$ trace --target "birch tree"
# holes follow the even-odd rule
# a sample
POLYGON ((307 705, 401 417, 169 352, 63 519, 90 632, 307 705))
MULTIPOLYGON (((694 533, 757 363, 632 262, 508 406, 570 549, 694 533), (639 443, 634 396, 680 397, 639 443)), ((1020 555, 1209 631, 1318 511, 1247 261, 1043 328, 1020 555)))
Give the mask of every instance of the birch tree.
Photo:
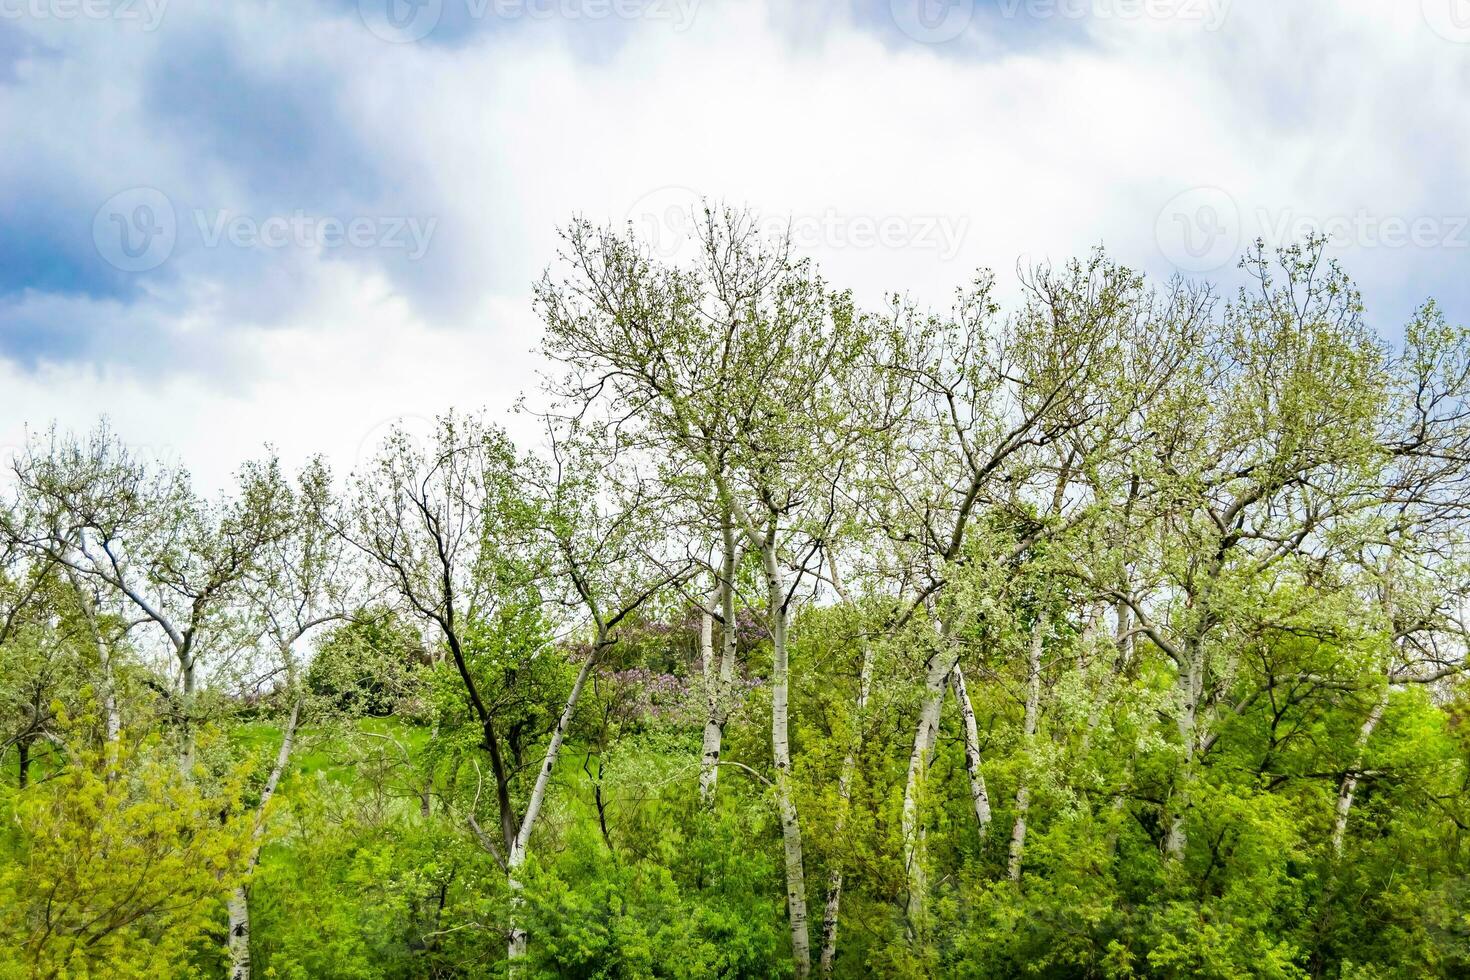
POLYGON ((238 473, 238 488, 213 503, 198 498, 189 486, 186 472, 140 462, 104 424, 84 440, 52 433, 32 441, 13 463, 20 500, 19 519, 7 526, 7 535, 16 543, 113 592, 162 638, 177 667, 181 765, 186 773, 194 767, 195 700, 202 679, 200 658, 214 645, 218 654, 232 652, 237 642, 235 610, 263 551, 289 533, 288 489, 275 460, 245 464, 238 473))
POLYGON ((1263 252, 1255 256, 1256 288, 1230 303, 1158 407, 1149 413, 1151 439, 1137 453, 1147 511, 1142 539, 1154 543, 1134 564, 1143 579, 1131 590, 1112 588, 1107 593, 1126 606, 1139 632, 1164 654, 1175 672, 1176 692, 1171 714, 1180 753, 1178 776, 1170 790, 1163 850, 1172 858, 1183 857, 1199 757, 1213 742, 1216 723, 1227 716, 1239 674, 1239 642, 1225 639, 1236 629, 1259 629, 1266 609, 1251 613, 1250 583, 1283 564, 1333 546, 1329 532, 1348 509, 1374 464, 1373 421, 1385 395, 1379 350, 1363 328, 1359 298, 1340 271, 1324 263, 1319 248, 1299 247, 1281 253, 1280 279, 1263 252))
MULTIPOLYGON (((529 530, 545 559, 545 576, 571 593, 567 598, 583 612, 591 637, 538 768, 515 837, 508 841, 504 863, 514 902, 520 887, 519 877, 563 742, 588 680, 608 650, 619 642, 619 628, 634 614, 692 575, 693 564, 676 550, 671 551, 656 517, 663 501, 657 485, 640 476, 636 464, 626 462, 617 435, 600 426, 588 427, 548 420, 548 459, 528 463, 527 486, 531 505, 529 530)), ((508 953, 513 962, 525 956, 527 936, 516 921, 514 903, 508 953)))
POLYGON ((259 861, 261 841, 267 826, 268 807, 291 760, 305 701, 298 648, 317 627, 348 618, 352 572, 342 538, 331 530, 338 504, 333 497, 330 472, 320 460, 314 460, 301 471, 292 494, 284 501, 290 532, 268 544, 244 587, 248 611, 271 666, 268 676, 280 677, 284 703, 289 706, 282 729, 281 742, 262 787, 253 818, 252 842, 244 880, 236 887, 228 903, 228 944, 231 980, 248 980, 251 972, 249 921, 249 877, 259 861))
POLYGON ((685 271, 660 267, 634 242, 579 222, 565 232, 567 279, 545 279, 537 295, 548 327, 547 351, 576 368, 561 388, 570 397, 611 399, 615 417, 637 404, 648 441, 675 448, 692 464, 759 562, 765 591, 764 613, 773 648, 771 741, 775 791, 782 831, 793 958, 799 977, 808 974, 811 961, 801 827, 795 799, 789 715, 789 633, 800 591, 819 561, 824 530, 835 517, 830 488, 852 434, 841 424, 850 376, 861 355, 863 331, 848 296, 831 293, 806 263, 793 261, 788 240, 764 241, 747 214, 707 209, 699 222, 700 266, 685 271))
MULTIPOLYGON (((914 413, 906 419, 906 431, 893 441, 883 468, 888 475, 873 518, 909 556, 912 586, 894 610, 894 627, 939 613, 937 602, 957 567, 982 558, 1004 566, 1020 558, 1037 538, 1065 526, 1067 521, 1043 523, 1024 531, 1009 545, 991 543, 980 553, 972 529, 990 509, 1008 509, 1037 475, 1036 449, 1060 442, 1094 413, 1102 397, 1109 355, 1139 298, 1141 283, 1136 275, 1096 257, 1058 272, 1039 270, 1030 281, 1029 302, 1023 314, 1008 324, 999 319, 992 278, 983 275, 959 295, 951 316, 940 318, 898 305, 888 337, 893 349, 886 362, 913 390, 914 413)), ((943 619, 929 619, 921 698, 904 791, 902 824, 908 892, 907 917, 911 937, 923 941, 926 886, 921 801, 926 771, 937 733, 946 689, 963 650, 948 637, 943 619)))
POLYGON ((1372 600, 1384 618, 1387 648, 1377 687, 1369 692, 1369 706, 1358 729, 1349 764, 1340 781, 1334 813, 1332 851, 1340 857, 1368 743, 1383 718, 1392 689, 1408 683, 1436 683, 1465 669, 1464 577, 1463 529, 1470 492, 1470 332, 1449 325, 1436 305, 1429 303, 1420 309, 1405 331, 1403 347, 1390 363, 1390 397, 1378 432, 1386 459, 1372 509, 1377 517, 1356 558, 1370 573, 1372 600))

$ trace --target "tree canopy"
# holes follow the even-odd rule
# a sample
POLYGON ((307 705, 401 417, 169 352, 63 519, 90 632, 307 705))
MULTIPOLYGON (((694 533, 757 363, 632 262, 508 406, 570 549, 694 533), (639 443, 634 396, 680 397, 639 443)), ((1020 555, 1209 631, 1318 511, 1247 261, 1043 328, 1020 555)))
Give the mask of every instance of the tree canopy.
POLYGON ((1244 257, 1250 286, 1224 297, 1208 282, 1152 283, 1103 252, 1022 270, 1012 300, 983 272, 932 311, 897 293, 868 309, 741 211, 709 207, 696 215, 698 257, 670 265, 630 230, 573 220, 534 296, 544 330, 545 380, 524 446, 483 414, 447 411, 427 438, 396 430, 356 472, 337 476, 319 459, 292 475, 268 452, 212 498, 183 469, 136 455, 110 428, 36 434, 5 476, 0 524, 0 977, 190 975, 310 977, 655 976, 1446 977, 1470 974, 1470 688, 1466 684, 1470 437, 1470 334, 1428 301, 1392 340, 1372 327, 1354 283, 1316 241, 1244 257))

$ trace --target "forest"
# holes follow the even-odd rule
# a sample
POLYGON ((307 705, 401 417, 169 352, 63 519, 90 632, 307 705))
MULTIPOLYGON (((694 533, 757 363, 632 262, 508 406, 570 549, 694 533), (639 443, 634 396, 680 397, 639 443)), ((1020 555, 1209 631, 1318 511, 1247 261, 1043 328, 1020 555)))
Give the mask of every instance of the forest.
POLYGON ((1465 684, 1470 503, 1470 332, 1428 300, 1407 323, 1374 328, 1354 282, 1319 239, 1245 254, 1238 288, 1185 279, 1152 283, 1102 250, 1000 279, 981 271, 937 310, 895 292, 870 309, 742 210, 709 206, 697 217, 696 256, 664 261, 629 228, 572 219, 531 299, 542 327, 540 388, 446 411, 429 435, 399 428, 348 472, 246 446, 229 488, 199 487, 183 464, 134 449, 105 419, 82 433, 36 421, 0 479, 0 977, 463 978, 494 977, 774 977, 1385 978, 1470 976, 1470 687, 1465 684))

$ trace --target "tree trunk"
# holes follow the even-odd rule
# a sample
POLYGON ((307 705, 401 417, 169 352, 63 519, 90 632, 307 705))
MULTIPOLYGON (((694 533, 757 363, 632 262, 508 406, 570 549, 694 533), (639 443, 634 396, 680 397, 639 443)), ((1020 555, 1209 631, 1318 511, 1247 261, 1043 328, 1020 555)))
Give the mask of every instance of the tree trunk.
POLYGON ((712 808, 715 802, 723 734, 728 712, 727 702, 733 665, 731 648, 734 640, 733 615, 733 593, 728 575, 733 574, 733 556, 727 548, 722 576, 712 589, 708 606, 701 609, 700 651, 706 698, 706 712, 701 759, 700 796, 705 808, 712 808), (721 656, 717 662, 714 649, 713 634, 714 615, 710 608, 718 603, 724 620, 721 656))
POLYGON ((550 778, 582 692, 601 652, 610 643, 605 635, 599 635, 597 643, 579 671, 551 737, 526 806, 525 814, 510 845, 507 861, 507 878, 510 895, 510 925, 507 952, 511 970, 516 971, 526 952, 527 935, 520 925, 520 915, 522 885, 518 877, 527 855, 530 837, 544 801, 550 778))
MULTIPOLYGON (((244 883, 237 886, 228 903, 228 949, 231 965, 230 980, 249 980, 251 968, 249 929, 248 885, 244 883)), ((294 703, 285 728, 282 742, 272 769, 264 786, 256 812, 253 833, 253 845, 246 875, 253 872, 259 858, 259 841, 264 832, 266 807, 276 791, 280 779, 289 761, 299 720, 302 704, 299 697, 294 703)))
POLYGON ((1041 658, 1048 623, 1046 614, 1039 614, 1033 626, 1028 656, 1026 694, 1023 722, 1023 749, 1026 756, 1015 796, 1015 818, 1009 846, 1008 863, 1008 876, 1013 881, 1020 882, 1030 800, 1030 770, 1035 763, 1034 756, 1037 730, 1039 722, 1041 658))
POLYGON ((1177 726, 1185 753, 1179 781, 1170 804, 1169 827, 1165 842, 1165 854, 1172 860, 1182 859, 1187 845, 1186 817, 1192 804, 1192 788, 1196 752, 1198 704, 1203 684, 1203 671, 1202 658, 1197 645, 1192 644, 1188 650, 1188 666, 1181 674, 1179 686, 1182 705, 1177 720, 1177 726))
POLYGON ((920 803, 929 760, 935 743, 948 678, 958 660, 958 654, 950 652, 945 642, 941 623, 938 640, 927 662, 924 700, 922 705, 907 773, 901 820, 907 890, 906 915, 910 941, 919 941, 923 935, 927 885, 925 862, 925 836, 920 813, 920 803))
POLYGON ((976 718, 967 690, 962 670, 957 661, 950 675, 950 682, 962 715, 967 769, 970 781, 972 801, 976 817, 978 838, 983 841, 992 818, 991 808, 985 781, 980 768, 981 759, 976 718))
POLYGON ((18 762, 18 788, 23 790, 28 787, 29 777, 31 739, 27 737, 17 740, 18 762))
MULTIPOLYGON (((1393 671, 1393 657, 1390 655, 1386 668, 1387 678, 1384 686, 1361 727, 1356 740, 1351 768, 1344 774, 1336 803, 1332 844, 1334 856, 1341 856, 1345 842, 1347 823, 1354 799, 1367 745, 1386 709, 1390 690, 1389 684, 1393 671)), ((1391 552, 1382 593, 1382 603, 1390 628, 1397 632, 1398 624, 1396 593, 1394 575, 1398 564, 1395 556, 1391 552)), ((1391 647, 1391 652, 1397 652, 1397 640, 1391 647)))
POLYGON ((249 934, 249 918, 247 888, 242 884, 235 889, 228 903, 229 926, 228 941, 231 980, 249 980, 251 973, 251 960, 249 934))
POLYGON ((1349 814, 1352 806, 1367 744, 1373 732, 1381 720, 1387 705, 1389 689, 1385 686, 1362 725, 1356 740, 1352 766, 1345 774, 1340 787, 1336 805, 1332 845, 1334 854, 1340 856, 1343 850, 1349 814))
MULTIPOLYGON (((863 645, 853 734, 839 774, 838 789, 838 812, 834 822, 833 835, 835 847, 840 847, 850 806, 852 780, 858 754, 862 741, 862 726, 870 693, 873 669, 873 645, 865 641, 863 645)), ((834 853, 829 874, 826 902, 824 910, 822 947, 820 954, 820 968, 822 976, 831 976, 834 964, 844 872, 840 854, 834 853)))
POLYGON ((105 730, 106 740, 110 743, 117 742, 120 736, 121 725, 115 678, 113 673, 110 649, 103 656, 103 705, 105 716, 105 730))
MULTIPOLYGON (((1132 611, 1126 602, 1119 600, 1115 605, 1116 626, 1115 643, 1117 654, 1114 671, 1115 675, 1122 672, 1132 660, 1135 641, 1132 631, 1132 611)), ((1130 584, 1125 580, 1123 587, 1128 588, 1130 584)))
POLYGON ((713 645, 713 615, 707 607, 700 610, 700 655, 706 702, 706 718, 704 726, 701 759, 700 790, 701 803, 706 807, 712 806, 714 801, 722 734, 719 706, 720 697, 713 645))
MULTIPOLYGON (((1105 704, 1115 696, 1125 672, 1132 658, 1134 641, 1131 629, 1131 610, 1126 603, 1120 601, 1114 606, 1117 623, 1114 639, 1115 654, 1112 665, 1097 694, 1089 714, 1087 732, 1084 740, 1085 752, 1090 746, 1091 736, 1100 723, 1105 704)), ((1120 817, 1126 806, 1126 799, 1121 791, 1115 791, 1109 804, 1114 818, 1120 817)), ((1116 818, 1106 837, 1108 854, 1115 855, 1118 839, 1116 818)), ((1131 773, 1132 767, 1131 759, 1126 770, 1131 773)))
POLYGON ((719 579, 712 591, 710 605, 718 602, 722 621, 721 651, 717 667, 714 658, 712 616, 707 608, 701 612, 701 657, 706 688, 707 710, 702 746, 700 791, 702 804, 712 808, 716 797, 719 763, 724 729, 729 715, 737 640, 735 624, 734 579, 738 559, 733 526, 727 517, 722 529, 722 566, 719 579))
POLYGON ((772 692, 772 750, 776 774, 775 789, 783 836, 789 918, 793 956, 797 978, 805 978, 811 970, 801 832, 792 783, 792 769, 788 725, 789 667, 787 642, 788 614, 784 584, 778 565, 773 534, 768 534, 762 549, 768 588, 768 606, 773 649, 772 692))
POLYGON ((518 877, 526 855, 518 842, 513 844, 507 862, 507 880, 510 897, 510 926, 507 953, 509 964, 508 973, 513 976, 520 975, 520 967, 527 950, 527 934, 520 924, 521 911, 524 901, 522 897, 523 886, 518 877))
POLYGON ((186 777, 192 778, 195 759, 195 735, 192 724, 193 701, 196 688, 196 669, 193 657, 185 653, 181 658, 181 669, 183 693, 181 701, 181 708, 183 712, 183 741, 180 760, 181 768, 186 777))

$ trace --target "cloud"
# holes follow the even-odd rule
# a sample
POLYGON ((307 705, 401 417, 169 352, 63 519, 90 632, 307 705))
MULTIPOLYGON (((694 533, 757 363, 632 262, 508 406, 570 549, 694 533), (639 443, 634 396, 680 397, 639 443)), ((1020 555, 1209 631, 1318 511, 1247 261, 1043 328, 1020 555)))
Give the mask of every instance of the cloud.
POLYGON ((263 440, 351 459, 363 433, 396 414, 430 415, 451 405, 504 407, 535 383, 529 286, 556 254, 555 228, 577 212, 597 221, 629 222, 678 255, 679 209, 706 197, 754 207, 774 226, 787 223, 835 284, 854 286, 869 303, 896 289, 939 305, 981 265, 1010 280, 1017 263, 1067 259, 1099 244, 1159 279, 1183 269, 1235 282, 1228 260, 1259 234, 1275 242, 1321 228, 1364 287, 1372 318, 1389 335, 1428 294, 1462 320, 1470 306, 1470 232, 1459 233, 1470 133, 1457 123, 1470 90, 1470 46, 1445 38, 1413 3, 1238 0, 847 0, 825 4, 690 2, 618 7, 615 0, 551 0, 534 7, 442 0, 427 34, 385 40, 370 1, 224 5, 172 0, 151 32, 135 24, 0 20, 0 130, 12 137, 0 159, 0 362, 5 359, 0 438, 57 415, 76 425, 109 411, 129 436, 173 445, 198 468, 219 474, 263 440))
POLYGON ((339 70, 320 52, 293 39, 281 45, 227 20, 173 29, 172 43, 161 45, 138 81, 144 113, 155 136, 173 142, 193 165, 214 173, 253 206, 287 209, 307 203, 326 209, 348 209, 379 197, 385 181, 368 135, 343 113, 344 88, 354 81, 353 75, 339 70))

